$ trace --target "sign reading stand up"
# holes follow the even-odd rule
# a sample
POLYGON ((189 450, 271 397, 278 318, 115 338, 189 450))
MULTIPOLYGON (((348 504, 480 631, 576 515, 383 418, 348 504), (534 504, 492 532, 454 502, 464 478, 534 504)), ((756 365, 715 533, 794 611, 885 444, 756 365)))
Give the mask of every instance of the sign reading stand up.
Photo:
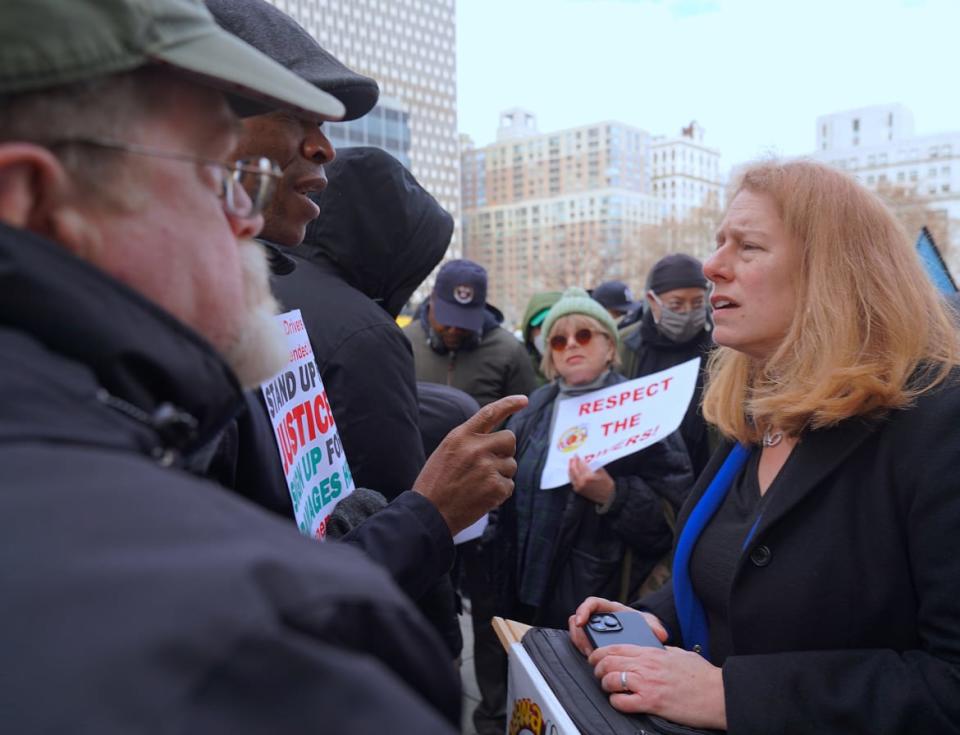
POLYGON ((353 491, 354 483, 319 372, 300 310, 295 310, 276 316, 288 340, 289 360, 286 368, 261 386, 268 411, 299 529, 305 535, 321 540, 325 538, 328 519, 338 502, 353 491))

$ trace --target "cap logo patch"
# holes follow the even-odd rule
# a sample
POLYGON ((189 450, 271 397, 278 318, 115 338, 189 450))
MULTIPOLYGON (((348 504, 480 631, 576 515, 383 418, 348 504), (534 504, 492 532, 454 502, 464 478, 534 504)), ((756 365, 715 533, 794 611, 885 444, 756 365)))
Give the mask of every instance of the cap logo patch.
POLYGON ((463 305, 469 304, 473 300, 474 294, 474 290, 472 286, 466 285, 459 285, 454 288, 453 295, 456 302, 463 305))

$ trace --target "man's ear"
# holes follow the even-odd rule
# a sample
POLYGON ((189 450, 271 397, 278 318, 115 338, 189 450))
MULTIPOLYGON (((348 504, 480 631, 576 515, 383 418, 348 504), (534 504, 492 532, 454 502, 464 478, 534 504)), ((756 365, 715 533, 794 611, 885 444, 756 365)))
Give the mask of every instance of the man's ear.
POLYGON ((92 247, 95 233, 70 198, 71 182, 61 163, 49 150, 31 143, 0 143, 0 221, 14 227, 27 230, 57 242, 81 257, 89 253, 92 247))

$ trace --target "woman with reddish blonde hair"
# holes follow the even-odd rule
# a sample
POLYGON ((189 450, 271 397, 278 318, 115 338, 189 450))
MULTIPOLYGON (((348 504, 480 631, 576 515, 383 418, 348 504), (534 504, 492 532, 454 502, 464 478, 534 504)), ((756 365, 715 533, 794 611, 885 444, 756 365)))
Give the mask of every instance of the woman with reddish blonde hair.
POLYGON ((880 200, 847 176, 821 164, 799 161, 752 165, 740 177, 704 272, 712 284, 716 350, 711 360, 703 413, 725 437, 679 516, 672 584, 629 607, 589 597, 570 620, 571 637, 590 658, 614 707, 626 712, 649 712, 685 724, 751 734, 827 732, 912 733, 960 732, 960 556, 954 550, 960 534, 960 484, 954 479, 960 463, 960 349, 956 328, 900 225, 880 200), (581 628, 594 611, 639 609, 667 646, 664 650, 613 646, 591 652, 581 628))

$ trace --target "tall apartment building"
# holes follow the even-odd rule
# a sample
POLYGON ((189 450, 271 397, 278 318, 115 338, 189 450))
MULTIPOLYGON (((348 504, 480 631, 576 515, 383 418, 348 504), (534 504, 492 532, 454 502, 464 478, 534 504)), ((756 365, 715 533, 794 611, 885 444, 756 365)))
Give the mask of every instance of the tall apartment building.
POLYGON ((489 274, 488 300, 503 310, 510 324, 518 321, 532 292, 576 285, 591 287, 608 278, 621 278, 632 283, 639 282, 648 264, 644 256, 655 225, 661 221, 661 203, 650 193, 650 135, 642 129, 610 121, 549 133, 539 133, 533 113, 518 108, 502 113, 496 143, 476 148, 465 138, 461 157, 464 255, 486 266, 489 274))
POLYGON ((922 217, 904 218, 915 229, 925 223, 941 234, 938 244, 945 249, 953 248, 952 266, 960 264, 960 140, 960 130, 919 136, 915 134, 912 112, 900 104, 889 104, 855 109, 817 117, 816 135, 817 146, 811 157, 852 173, 864 184, 887 198, 900 214, 908 207, 915 209, 926 208, 922 217))
POLYGON ((360 146, 370 146, 380 148, 394 156, 408 169, 412 167, 411 155, 411 133, 409 121, 410 116, 406 106, 394 99, 381 95, 376 106, 366 115, 358 119, 345 122, 324 123, 326 134, 336 149, 360 146))
POLYGON ((660 136, 653 139, 651 146, 652 170, 652 189, 655 196, 665 203, 664 212, 667 219, 684 220, 694 209, 706 207, 718 210, 723 206, 722 198, 723 194, 720 173, 720 150, 704 145, 705 130, 695 121, 682 129, 679 136, 672 137, 660 136))
MULTIPOLYGON (((407 114, 409 163, 419 182, 458 220, 460 208, 459 156, 456 109, 455 46, 455 0, 270 0, 274 5, 294 18, 325 48, 350 67, 377 80, 387 101, 382 106, 383 140, 394 123, 403 124, 402 116, 407 114)), ((337 131, 334 137, 376 137, 379 120, 357 126, 351 125, 343 136, 337 131)), ((392 138, 403 144, 401 128, 400 135, 392 138)), ((394 153, 385 143, 382 147, 394 153)))

